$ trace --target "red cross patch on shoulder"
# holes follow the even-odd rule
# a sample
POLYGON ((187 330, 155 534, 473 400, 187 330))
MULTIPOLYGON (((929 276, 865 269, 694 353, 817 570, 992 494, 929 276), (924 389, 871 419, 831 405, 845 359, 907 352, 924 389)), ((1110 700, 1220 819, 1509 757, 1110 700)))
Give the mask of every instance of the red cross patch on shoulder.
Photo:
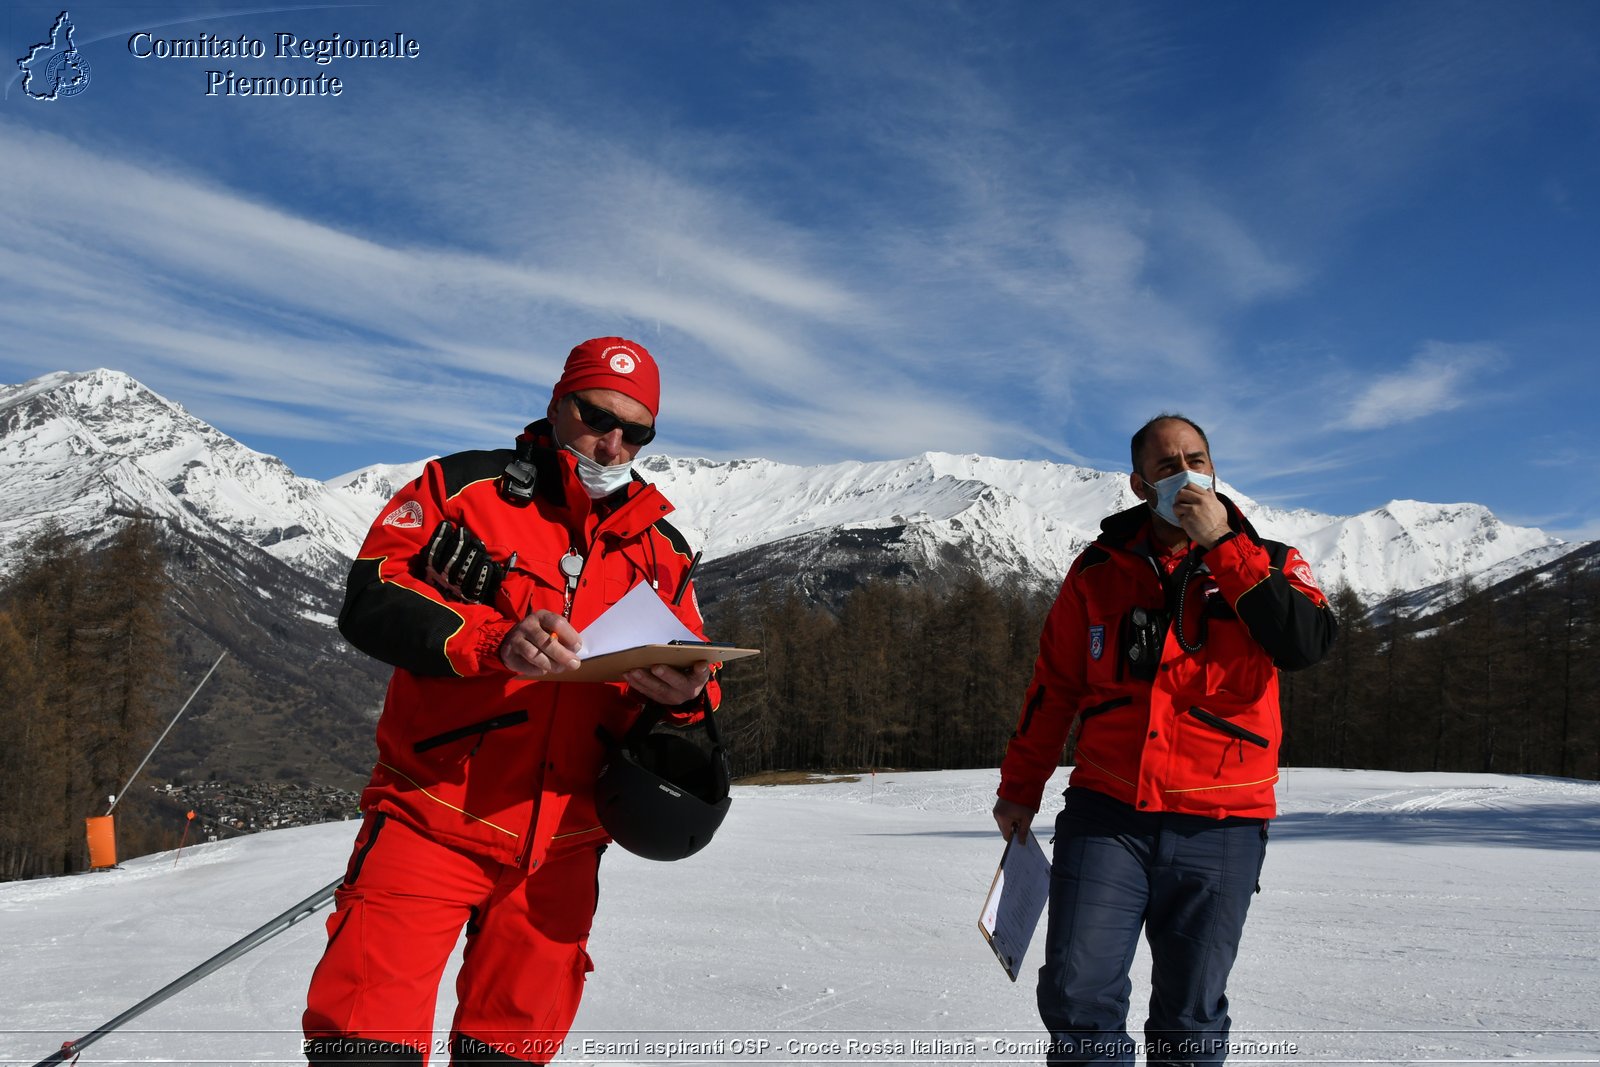
POLYGON ((1289 574, 1298 582, 1321 594, 1320 588, 1315 581, 1309 564, 1304 559, 1297 559, 1290 567, 1289 574))

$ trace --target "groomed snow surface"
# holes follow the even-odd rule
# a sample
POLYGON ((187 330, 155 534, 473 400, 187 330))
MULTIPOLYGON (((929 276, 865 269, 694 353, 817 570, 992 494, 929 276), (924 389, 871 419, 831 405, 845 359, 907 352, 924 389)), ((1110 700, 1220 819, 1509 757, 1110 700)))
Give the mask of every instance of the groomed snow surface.
MULTIPOLYGON (((597 962, 575 1030, 556 1061, 569 1064, 969 1064, 1043 1061, 1032 986, 1041 943, 1034 942, 1020 983, 1010 983, 977 932, 977 917, 1002 847, 989 818, 995 771, 888 774, 794 786, 740 786, 726 826, 706 852, 678 864, 655 864, 609 849, 591 952, 597 962)), ((1263 880, 1231 985, 1235 1063, 1600 1063, 1600 783, 1506 776, 1294 769, 1285 773, 1263 880)), ((133 860, 112 871, 0 886, 0 1063, 31 1065, 95 1028, 340 875, 357 825, 345 823, 278 831, 133 860)), ((298 1024, 306 981, 324 943, 321 912, 87 1048, 81 1063, 300 1064, 298 1024)), ((1148 989, 1142 953, 1133 991, 1135 1036, 1148 989)), ((453 1009, 448 974, 437 1013, 442 1034, 453 1009)), ((1045 816, 1059 809, 1060 772, 1045 816)))

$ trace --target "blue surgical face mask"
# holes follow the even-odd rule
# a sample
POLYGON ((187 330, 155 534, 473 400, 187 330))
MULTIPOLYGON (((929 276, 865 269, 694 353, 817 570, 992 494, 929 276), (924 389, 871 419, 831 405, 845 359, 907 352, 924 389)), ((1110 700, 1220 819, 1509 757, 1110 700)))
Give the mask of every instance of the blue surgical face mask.
MULTIPOLYGON (((591 458, 583 455, 571 446, 561 445, 562 449, 576 458, 576 473, 588 496, 595 500, 604 499, 627 485, 632 478, 633 466, 631 461, 612 466, 606 466, 591 458)), ((560 445, 559 438, 556 443, 560 445)))
POLYGON ((1192 484, 1202 489, 1211 489, 1214 479, 1208 475, 1189 470, 1184 470, 1153 483, 1142 478, 1147 486, 1156 492, 1157 500, 1150 505, 1157 515, 1172 525, 1182 526, 1172 507, 1178 494, 1185 486, 1192 484))

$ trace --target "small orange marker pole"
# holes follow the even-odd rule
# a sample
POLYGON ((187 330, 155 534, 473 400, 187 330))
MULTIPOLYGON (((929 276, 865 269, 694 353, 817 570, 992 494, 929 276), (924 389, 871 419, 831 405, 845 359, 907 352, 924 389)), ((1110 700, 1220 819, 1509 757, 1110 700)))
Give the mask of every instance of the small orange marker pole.
POLYGON ((176 867, 183 848, 186 842, 188 833, 196 816, 196 812, 192 809, 187 812, 185 828, 178 847, 175 854, 174 865, 176 867))

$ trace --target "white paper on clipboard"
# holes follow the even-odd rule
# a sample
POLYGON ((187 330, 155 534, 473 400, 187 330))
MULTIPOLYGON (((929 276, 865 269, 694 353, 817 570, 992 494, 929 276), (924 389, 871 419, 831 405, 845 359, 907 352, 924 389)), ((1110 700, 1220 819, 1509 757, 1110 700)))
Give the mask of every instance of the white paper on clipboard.
POLYGON ((676 641, 697 642, 700 638, 685 626, 650 586, 641 581, 617 602, 589 624, 580 634, 582 645, 580 656, 586 659, 648 644, 664 644, 676 641))
POLYGON ((1050 864, 1031 829, 1021 841, 1023 834, 1015 833, 1007 844, 984 904, 979 923, 980 932, 1013 982, 1017 980, 1022 961, 1048 899, 1050 872, 1050 864))
POLYGON ((682 623, 651 586, 641 581, 581 632, 580 666, 550 676, 551 680, 562 683, 619 681, 626 671, 663 664, 685 669, 699 660, 722 662, 758 654, 759 650, 702 641, 682 623))

